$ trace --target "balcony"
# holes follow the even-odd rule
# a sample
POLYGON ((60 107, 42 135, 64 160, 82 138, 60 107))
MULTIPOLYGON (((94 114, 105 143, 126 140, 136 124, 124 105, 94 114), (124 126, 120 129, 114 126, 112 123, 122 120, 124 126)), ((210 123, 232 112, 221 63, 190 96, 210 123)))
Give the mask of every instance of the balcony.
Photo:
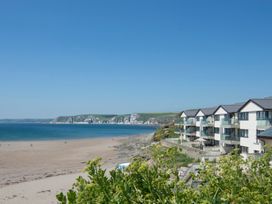
POLYGON ((188 135, 192 136, 196 136, 196 128, 192 127, 190 127, 186 129, 185 134, 188 135))
POLYGON ((186 135, 191 136, 196 136, 196 132, 186 132, 186 135))
POLYGON ((236 135, 232 134, 230 135, 226 134, 222 134, 224 135, 221 135, 221 140, 225 142, 224 143, 232 145, 235 145, 240 144, 240 137, 236 135))
POLYGON ((261 129, 264 130, 269 128, 272 127, 272 120, 271 119, 269 120, 257 120, 257 129, 261 129))
POLYGON ((210 120, 203 120, 202 122, 202 126, 205 127, 213 127, 214 125, 214 121, 210 120))
POLYGON ((202 131, 201 132, 201 137, 205 139, 214 139, 214 132, 202 131))
POLYGON ((226 128, 229 128, 227 127, 232 128, 239 128, 239 120, 236 118, 232 118, 230 119, 226 119, 222 120, 222 126, 226 128))
POLYGON ((184 125, 187 126, 195 126, 196 124, 196 120, 188 120, 186 121, 185 121, 184 125))

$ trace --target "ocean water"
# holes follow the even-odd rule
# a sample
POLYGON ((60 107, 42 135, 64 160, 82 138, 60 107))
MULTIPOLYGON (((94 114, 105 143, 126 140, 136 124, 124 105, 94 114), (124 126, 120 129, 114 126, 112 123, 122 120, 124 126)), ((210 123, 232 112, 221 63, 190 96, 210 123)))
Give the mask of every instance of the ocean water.
POLYGON ((103 124, 99 125, 93 124, 88 125, 86 124, 15 124, 9 123, 11 124, 0 124, 0 141, 19 141, 42 140, 59 140, 80 139, 89 138, 108 137, 115 136, 113 137, 124 136, 130 136, 142 134, 150 133, 154 132, 157 127, 153 126, 135 125, 121 125, 103 124))

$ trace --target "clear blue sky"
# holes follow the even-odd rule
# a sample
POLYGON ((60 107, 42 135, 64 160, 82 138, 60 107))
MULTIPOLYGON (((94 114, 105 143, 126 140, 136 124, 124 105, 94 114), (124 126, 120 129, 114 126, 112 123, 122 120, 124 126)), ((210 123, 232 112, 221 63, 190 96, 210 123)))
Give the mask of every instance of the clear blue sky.
POLYGON ((223 103, 238 102, 253 97, 272 96, 272 1, 230 0, 221 1, 215 0, 184 1, 158 0, 110 0, 82 1, 60 0, 32 1, 10 0, 0 2, 0 118, 49 118, 61 115, 69 115, 85 113, 121 113, 179 111, 188 108, 211 106, 223 103))

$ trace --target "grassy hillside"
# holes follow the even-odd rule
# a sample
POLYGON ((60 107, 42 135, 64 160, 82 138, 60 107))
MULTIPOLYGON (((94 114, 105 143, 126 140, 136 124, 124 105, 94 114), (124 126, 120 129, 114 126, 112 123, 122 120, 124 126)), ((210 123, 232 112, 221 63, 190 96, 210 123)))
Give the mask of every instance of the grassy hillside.
POLYGON ((165 123, 163 124, 170 123, 174 120, 176 119, 177 115, 177 113, 139 113, 139 118, 136 119, 139 121, 146 121, 152 118, 153 118, 160 122, 161 123, 165 123))
POLYGON ((61 116, 52 121, 54 122, 67 123, 83 122, 96 123, 126 123, 139 124, 143 123, 150 124, 166 124, 171 123, 175 120, 177 119, 177 113, 138 113, 136 114, 125 114, 121 115, 109 114, 87 114, 72 116, 61 116))

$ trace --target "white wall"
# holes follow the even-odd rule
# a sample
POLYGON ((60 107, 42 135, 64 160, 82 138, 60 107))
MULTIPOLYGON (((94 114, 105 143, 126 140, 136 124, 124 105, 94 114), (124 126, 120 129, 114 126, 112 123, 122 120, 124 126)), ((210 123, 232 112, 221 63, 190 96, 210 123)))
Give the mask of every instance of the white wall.
POLYGON ((201 126, 201 122, 203 118, 201 116, 199 121, 196 121, 196 126, 199 127, 201 126))
POLYGON ((220 141, 221 139, 221 134, 223 134, 222 121, 224 120, 225 116, 228 113, 221 107, 216 111, 215 115, 219 115, 220 120, 219 121, 215 121, 215 123, 214 127, 219 128, 219 134, 215 134, 215 139, 216 141, 220 141))
POLYGON ((214 138, 216 141, 220 141, 220 134, 216 133, 214 134, 214 138))
POLYGON ((199 120, 200 121, 196 121, 196 127, 200 128, 198 129, 200 130, 196 131, 196 136, 199 137, 201 136, 201 131, 202 127, 201 122, 202 124, 203 117, 201 116, 199 120))
POLYGON ((254 153, 254 151, 261 151, 262 149, 261 143, 260 142, 257 138, 257 125, 256 112, 259 111, 263 111, 263 109, 262 109, 254 103, 253 102, 249 102, 241 111, 242 112, 248 112, 249 115, 247 120, 246 121, 240 120, 240 129, 247 129, 248 131, 248 138, 241 137, 240 141, 240 145, 243 146, 248 147, 248 153, 254 153))
POLYGON ((199 111, 198 112, 196 116, 203 116, 201 117, 205 116, 203 112, 201 110, 199 111))
POLYGON ((242 108, 240 112, 250 112, 263 111, 263 109, 254 103, 252 102, 247 103, 249 104, 245 104, 247 105, 242 108))
POLYGON ((196 131, 196 136, 199 137, 201 136, 201 132, 202 126, 201 128, 201 123, 203 119, 204 114, 201 110, 199 111, 198 112, 196 116, 197 117, 199 117, 199 121, 196 121, 196 127, 200 128, 199 129, 199 131, 196 131))
POLYGON ((221 106, 215 113, 214 115, 222 115, 227 114, 227 113, 221 106))

